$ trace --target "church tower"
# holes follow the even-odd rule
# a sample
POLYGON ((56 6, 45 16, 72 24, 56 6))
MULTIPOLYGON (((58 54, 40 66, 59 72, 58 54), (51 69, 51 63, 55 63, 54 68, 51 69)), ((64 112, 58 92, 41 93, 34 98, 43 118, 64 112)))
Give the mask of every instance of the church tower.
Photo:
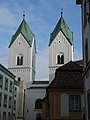
POLYGON ((63 14, 61 11, 61 17, 58 22, 55 28, 51 34, 50 34, 49 49, 49 82, 50 82, 54 79, 55 75, 55 70, 59 67, 63 65, 72 60, 73 60, 73 34, 70 30, 65 21, 62 15, 63 14))
POLYGON ((21 80, 20 79, 24 81, 25 84, 26 82, 26 85, 31 82, 32 83, 35 79, 35 68, 36 52, 35 36, 36 35, 34 35, 26 22, 25 17, 25 15, 23 15, 23 19, 15 34, 12 37, 11 41, 9 45, 9 66, 8 66, 10 71, 16 76, 17 80, 21 80))

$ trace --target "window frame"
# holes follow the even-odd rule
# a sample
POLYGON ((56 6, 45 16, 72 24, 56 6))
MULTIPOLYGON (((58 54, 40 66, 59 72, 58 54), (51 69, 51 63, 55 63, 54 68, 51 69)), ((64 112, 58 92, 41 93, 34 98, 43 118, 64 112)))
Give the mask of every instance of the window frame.
POLYGON ((3 107, 7 108, 7 96, 8 95, 4 94, 4 98, 3 107))
POLYGON ((80 95, 70 95, 69 98, 69 111, 72 112, 80 112, 81 110, 81 99, 80 95), (76 103, 75 97, 78 97, 78 106, 77 104, 78 108, 76 108, 76 104, 75 101, 76 103), (74 98, 74 101, 71 101, 71 98, 74 98), (73 103, 74 103, 74 104, 73 105, 73 103))
POLYGON ((0 101, 0 108, 2 105, 2 93, 0 91, 0 98, 1 96, 0 101))
POLYGON ((3 89, 3 76, 4 75, 0 74, 0 88, 3 89))
POLYGON ((88 118, 90 118, 90 88, 87 93, 87 104, 88 112, 87 110, 88 114, 88 118))
POLYGON ((23 54, 20 54, 16 56, 16 65, 18 66, 22 66, 23 64, 23 54))
POLYGON ((64 64, 64 53, 60 52, 60 54, 57 54, 56 57, 56 63, 57 65, 64 64))
POLYGON ((8 78, 5 77, 5 86, 4 86, 6 91, 8 91, 8 78))

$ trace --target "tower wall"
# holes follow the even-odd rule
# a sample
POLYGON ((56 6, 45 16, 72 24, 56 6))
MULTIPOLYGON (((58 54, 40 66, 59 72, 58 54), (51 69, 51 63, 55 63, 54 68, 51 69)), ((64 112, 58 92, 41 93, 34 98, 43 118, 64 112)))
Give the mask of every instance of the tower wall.
POLYGON ((33 41, 32 46, 30 47, 26 40, 21 33, 20 33, 9 49, 9 66, 8 66, 10 71, 15 75, 18 80, 18 76, 19 77, 26 83, 31 82, 35 79, 35 51, 34 38, 33 41), (17 65, 17 58, 18 56, 23 57, 23 64, 21 65, 17 65))
POLYGON ((60 31, 54 39, 53 41, 49 47, 49 79, 50 83, 54 78, 55 74, 55 71, 56 69, 64 64, 65 64, 70 61, 73 60, 73 45, 70 44, 70 43, 61 31, 60 31), (57 64, 57 56, 61 54, 65 55, 64 56, 64 63, 62 64, 57 64))

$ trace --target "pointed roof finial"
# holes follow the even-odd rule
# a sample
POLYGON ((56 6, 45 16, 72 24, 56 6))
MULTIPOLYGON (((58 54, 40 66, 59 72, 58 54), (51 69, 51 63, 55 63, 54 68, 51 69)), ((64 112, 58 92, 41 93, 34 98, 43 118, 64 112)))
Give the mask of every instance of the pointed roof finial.
POLYGON ((25 11, 23 11, 23 19, 25 19, 25 11))
POLYGON ((63 14, 63 8, 61 8, 61 18, 63 14))

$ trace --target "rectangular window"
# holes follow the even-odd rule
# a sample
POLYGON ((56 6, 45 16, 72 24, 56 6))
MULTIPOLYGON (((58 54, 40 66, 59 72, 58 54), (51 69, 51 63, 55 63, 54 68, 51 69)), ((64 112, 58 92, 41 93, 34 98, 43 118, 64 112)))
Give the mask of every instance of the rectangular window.
POLYGON ((87 24, 87 17, 86 13, 87 15, 86 10, 86 0, 85 0, 84 5, 84 30, 87 24))
POLYGON ((10 95, 9 97, 9 108, 11 108, 12 104, 12 99, 10 95))
POLYGON ((16 97, 17 93, 17 89, 18 88, 14 87, 14 97, 16 97))
POLYGON ((88 118, 90 118, 90 93, 88 93, 87 96, 87 101, 88 113, 88 118))
POLYGON ((10 81, 10 91, 12 94, 12 81, 10 81))
POLYGON ((3 88, 3 75, 0 74, 0 88, 3 88))
POLYGON ((8 90, 8 80, 9 79, 5 78, 5 90, 9 91, 8 90))
POLYGON ((80 108, 81 104, 80 106, 81 103, 80 100, 80 96, 79 95, 75 95, 74 97, 74 95, 70 95, 70 111, 80 111, 81 110, 80 108))
POLYGON ((3 119, 1 120, 6 120, 6 112, 3 112, 3 119))
POLYGON ((1 120, 1 110, 0 112, 0 120, 1 120))
POLYGON ((0 93, 0 108, 2 104, 2 93, 0 93))
POLYGON ((85 48, 85 54, 86 66, 88 62, 88 39, 86 39, 85 48))
POLYGON ((10 120, 10 112, 8 112, 8 120, 10 120))
POLYGON ((8 95, 4 94, 4 102, 3 106, 6 107, 7 107, 7 96, 8 95))
POLYGON ((14 100, 14 110, 16 110, 16 100, 14 100))

